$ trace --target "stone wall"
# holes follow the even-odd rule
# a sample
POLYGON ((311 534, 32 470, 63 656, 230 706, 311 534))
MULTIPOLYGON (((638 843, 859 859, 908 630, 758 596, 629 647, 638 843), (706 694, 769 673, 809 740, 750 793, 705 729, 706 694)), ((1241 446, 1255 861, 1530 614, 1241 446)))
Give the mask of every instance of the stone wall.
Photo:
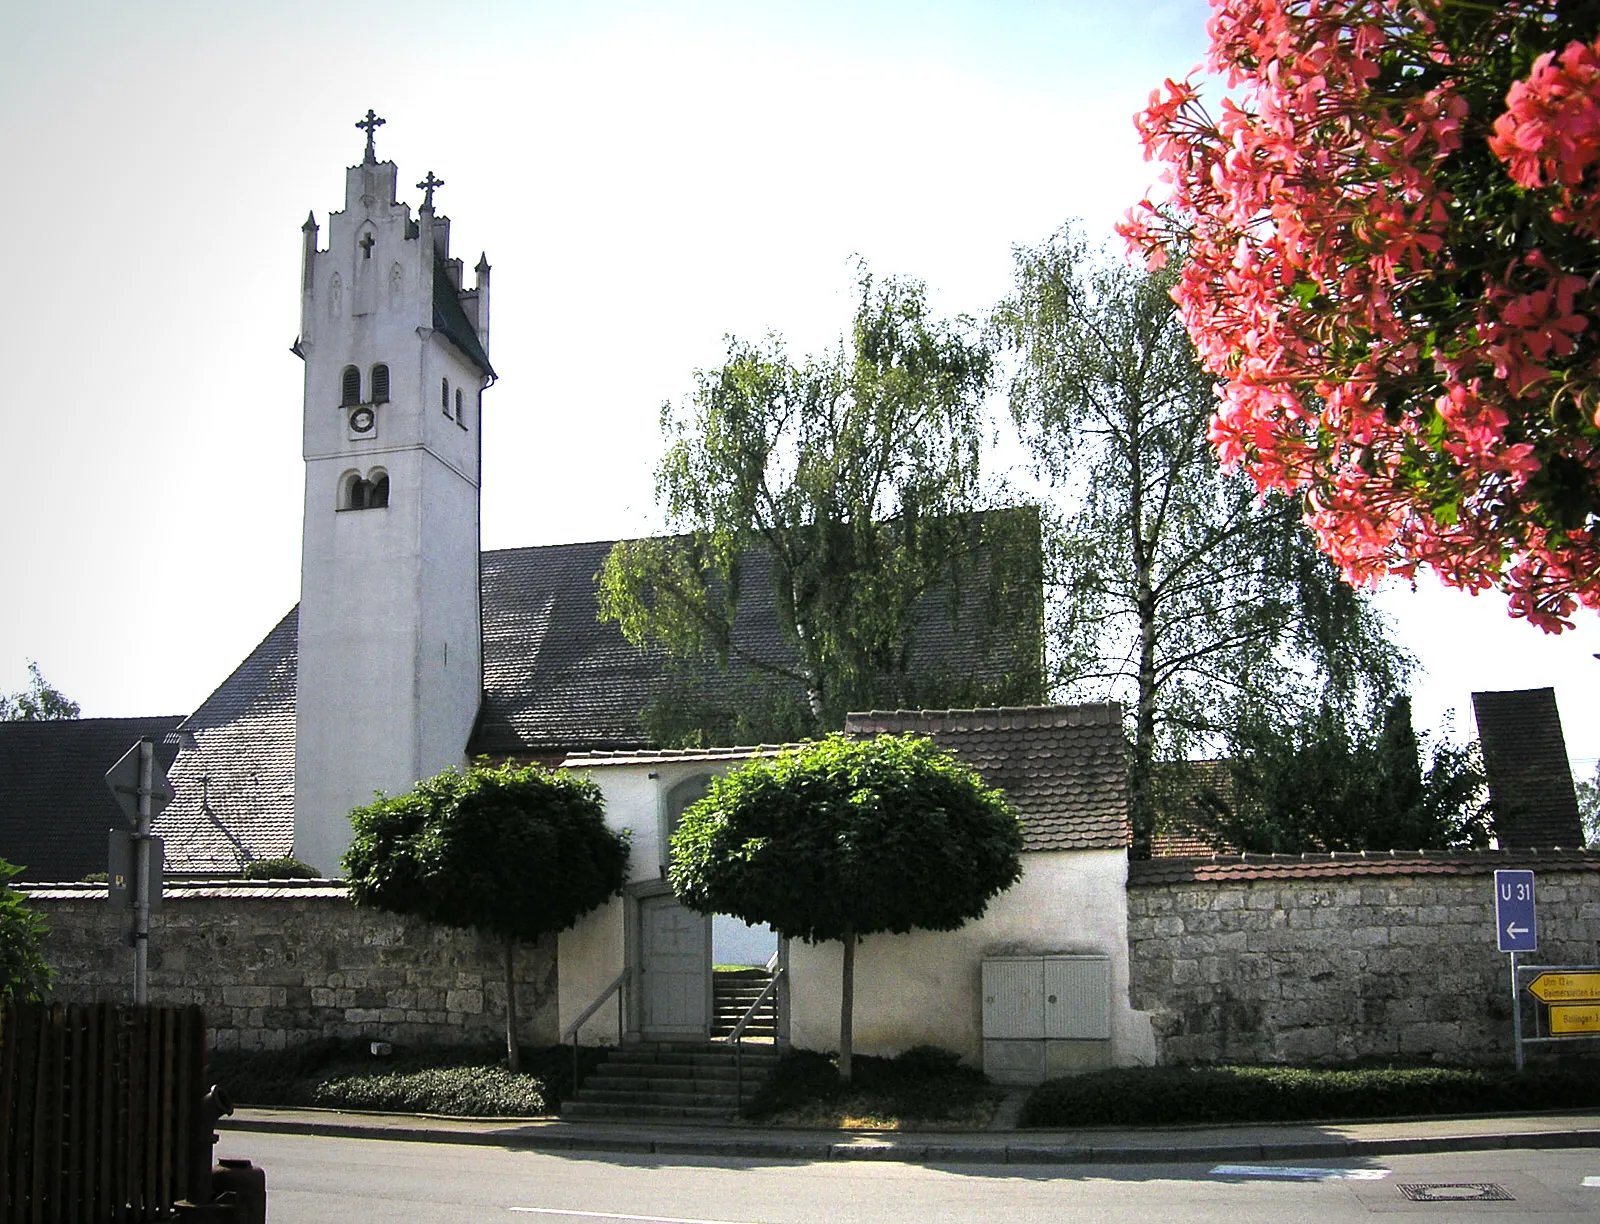
MULTIPOLYGON (((275 1049, 325 1038, 387 1040, 402 1045, 504 1043, 504 952, 499 941, 354 907, 340 884, 287 881, 255 884, 169 885, 161 909, 151 919, 149 998, 155 1004, 196 1004, 204 1008, 212 1041, 218 1048, 275 1049)), ((110 912, 104 886, 43 886, 26 889, 30 903, 50 926, 45 957, 57 973, 55 997, 62 1001, 131 1001, 133 954, 128 945, 129 914, 110 912)), ((554 939, 534 949, 520 948, 516 966, 520 1034, 527 1045, 552 1044, 557 1038, 554 939)))
POLYGON ((1333 1063, 1384 1057, 1427 1058, 1450 1062, 1503 1061, 1513 1047, 1508 956, 1497 951, 1494 924, 1493 870, 1528 867, 1535 871, 1540 950, 1522 963, 1600 964, 1600 854, 1557 852, 1260 858, 1131 863, 1129 889, 1130 1003, 1151 1013, 1161 1063, 1258 1062, 1333 1063))

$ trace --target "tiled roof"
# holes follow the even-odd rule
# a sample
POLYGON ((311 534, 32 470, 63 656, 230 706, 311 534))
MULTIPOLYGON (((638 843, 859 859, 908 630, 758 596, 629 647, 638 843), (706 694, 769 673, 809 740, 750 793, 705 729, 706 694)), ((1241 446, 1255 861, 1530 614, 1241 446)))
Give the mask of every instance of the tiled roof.
MULTIPOLYGON (((162 897, 164 901, 194 899, 255 899, 278 900, 315 899, 343 899, 349 896, 346 882, 322 879, 264 880, 255 881, 233 880, 203 880, 185 881, 168 878, 164 882, 162 897)), ((23 889, 30 899, 47 900, 105 899, 108 891, 105 884, 52 884, 28 886, 23 889)))
POLYGON ((171 871, 237 871, 247 860, 287 856, 292 850, 297 672, 297 610, 291 610, 210 697, 181 726, 193 734, 198 748, 181 750, 169 773, 178 797, 155 823, 154 830, 165 838, 165 862, 171 871))
MULTIPOLYGON (((104 773, 146 734, 158 742, 179 723, 181 716, 0 722, 0 858, 25 868, 18 881, 76 880, 107 869, 107 830, 132 827, 104 782, 104 773)), ((170 759, 171 748, 157 750, 170 759)))
POLYGON ((1151 842, 1151 857, 1207 857, 1217 852, 1236 853, 1238 848, 1222 842, 1213 843, 1195 821, 1194 815, 1202 789, 1209 789, 1225 802, 1233 802, 1233 783, 1227 760, 1196 760, 1159 762, 1156 766, 1157 812, 1156 825, 1151 842))
POLYGON ((1134 860, 1129 863, 1129 886, 1157 886, 1186 883, 1339 878, 1377 876, 1452 875, 1486 875, 1498 869, 1519 868, 1546 871, 1600 871, 1600 851, 1528 849, 1524 850, 1442 851, 1377 851, 1259 855, 1218 855, 1208 858, 1134 860))
POLYGON ((793 745, 755 745, 740 747, 694 749, 652 749, 632 751, 600 751, 568 755, 562 762, 562 767, 571 769, 648 764, 663 764, 723 761, 741 761, 775 756, 793 745))
POLYGON ((441 258, 435 262, 433 292, 433 328, 444 335, 483 373, 491 378, 495 375, 475 329, 467 317, 460 303, 456 288, 441 258))
MULTIPOLYGON (((666 687, 669 662, 661 650, 630 646, 614 623, 600 623, 594 580, 614 542, 599 542, 491 551, 483 554, 482 573, 485 702, 469 750, 472 755, 544 754, 597 750, 630 750, 650 747, 640 713, 666 687)), ((989 623, 981 600, 966 600, 952 619, 946 594, 938 592, 923 598, 908 669, 912 677, 991 685, 1037 661, 1037 629, 998 633, 989 623)), ((753 559, 744 568, 735 640, 740 652, 776 666, 793 666, 796 655, 779 627, 770 566, 753 559)), ((727 668, 678 661, 670 665, 700 693, 735 706, 752 682, 780 683, 735 658, 727 668)))
POLYGON ((1501 846, 1581 846, 1584 839, 1554 689, 1537 689, 1472 693, 1472 699, 1494 811, 1495 830, 1501 846))
POLYGON ((1120 705, 1108 703, 1070 706, 1008 707, 973 710, 877 711, 848 715, 846 732, 857 735, 913 732, 925 734, 978 770, 988 784, 1003 789, 1023 822, 1025 847, 1030 850, 1125 849, 1131 840, 1126 783, 1126 754, 1120 705))
MULTIPOLYGON (((630 646, 615 624, 598 622, 594 579, 612 545, 611 541, 487 551, 481 557, 483 629, 484 699, 467 755, 558 758, 573 752, 638 751, 650 748, 640 713, 666 682, 668 662, 662 652, 630 646)), ((155 826, 166 839, 166 862, 172 871, 233 871, 250 859, 288 855, 292 848, 297 640, 297 612, 292 609, 182 727, 194 733, 199 748, 181 752, 171 774, 179 796, 155 826)), ((1020 646, 984 629, 984 610, 971 600, 952 621, 943 595, 929 596, 911 660, 912 675, 953 675, 992 680, 1017 667, 1020 646)), ((740 646, 763 658, 786 662, 792 657, 778 627, 768 567, 751 565, 737 629, 740 646)), ((734 702, 754 672, 735 663, 727 672, 710 666, 684 669, 702 692, 734 702)))

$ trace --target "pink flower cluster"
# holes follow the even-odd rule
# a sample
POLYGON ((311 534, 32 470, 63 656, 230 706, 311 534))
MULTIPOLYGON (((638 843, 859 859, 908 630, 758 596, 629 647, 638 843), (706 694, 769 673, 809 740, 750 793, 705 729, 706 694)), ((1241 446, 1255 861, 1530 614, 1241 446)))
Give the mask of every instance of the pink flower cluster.
MULTIPOLYGON (((1220 381, 1211 437, 1225 463, 1246 467, 1260 487, 1302 492, 1321 545, 1354 583, 1428 566, 1454 586, 1507 591, 1513 612, 1557 632, 1578 603, 1600 610, 1600 532, 1593 517, 1557 528, 1540 509, 1538 473, 1552 460, 1587 471, 1590 488, 1600 490, 1600 416, 1592 416, 1600 370, 1594 266, 1562 267, 1535 248, 1481 270, 1476 300, 1429 314, 1440 280, 1463 272, 1456 251, 1478 201, 1457 199, 1443 170, 1451 157, 1487 135, 1487 119, 1470 114, 1464 88, 1479 64, 1441 42, 1425 8, 1410 0, 1213 0, 1209 66, 1234 93, 1210 116, 1193 81, 1168 81, 1136 119, 1148 156, 1165 164, 1170 197, 1133 208, 1121 230, 1153 265, 1178 251, 1185 262, 1174 297, 1205 365, 1220 381), (1575 424, 1553 406, 1563 398, 1587 405, 1575 424)), ((1541 58, 1529 78, 1513 86, 1489 144, 1524 190, 1548 193, 1551 218, 1593 238, 1600 220, 1600 45, 1600 41, 1541 58)), ((1553 9, 1553 0, 1507 0, 1503 12, 1553 9)))

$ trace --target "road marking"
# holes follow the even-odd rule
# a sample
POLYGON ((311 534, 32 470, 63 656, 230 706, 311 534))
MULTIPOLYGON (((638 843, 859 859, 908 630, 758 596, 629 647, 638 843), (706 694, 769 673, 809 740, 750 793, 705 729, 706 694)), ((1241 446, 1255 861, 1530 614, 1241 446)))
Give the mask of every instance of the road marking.
POLYGON ((1581 1183, 1581 1187, 1592 1188, 1600 1188, 1600 1176, 1586 1176, 1581 1183))
POLYGON ((748 1221, 727 1221, 626 1214, 579 1210, 513 1206, 509 1210, 522 1213, 584 1218, 642 1222, 646 1224, 752 1224, 748 1221))
POLYGON ((1239 1165, 1218 1165, 1209 1171, 1215 1176, 1252 1177, 1310 1181, 1315 1180, 1380 1180, 1389 1174, 1389 1169, 1377 1168, 1339 1169, 1329 1168, 1239 1165))

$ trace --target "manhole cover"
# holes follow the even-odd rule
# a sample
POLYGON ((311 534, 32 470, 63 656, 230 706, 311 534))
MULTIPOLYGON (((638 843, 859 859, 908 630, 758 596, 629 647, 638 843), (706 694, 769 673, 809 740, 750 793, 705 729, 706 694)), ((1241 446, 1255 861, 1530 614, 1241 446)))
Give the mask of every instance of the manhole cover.
POLYGON ((1423 1202, 1497 1201, 1514 1201, 1514 1197, 1498 1184, 1486 1183, 1402 1184, 1397 1185, 1400 1192, 1407 1200, 1423 1202))

